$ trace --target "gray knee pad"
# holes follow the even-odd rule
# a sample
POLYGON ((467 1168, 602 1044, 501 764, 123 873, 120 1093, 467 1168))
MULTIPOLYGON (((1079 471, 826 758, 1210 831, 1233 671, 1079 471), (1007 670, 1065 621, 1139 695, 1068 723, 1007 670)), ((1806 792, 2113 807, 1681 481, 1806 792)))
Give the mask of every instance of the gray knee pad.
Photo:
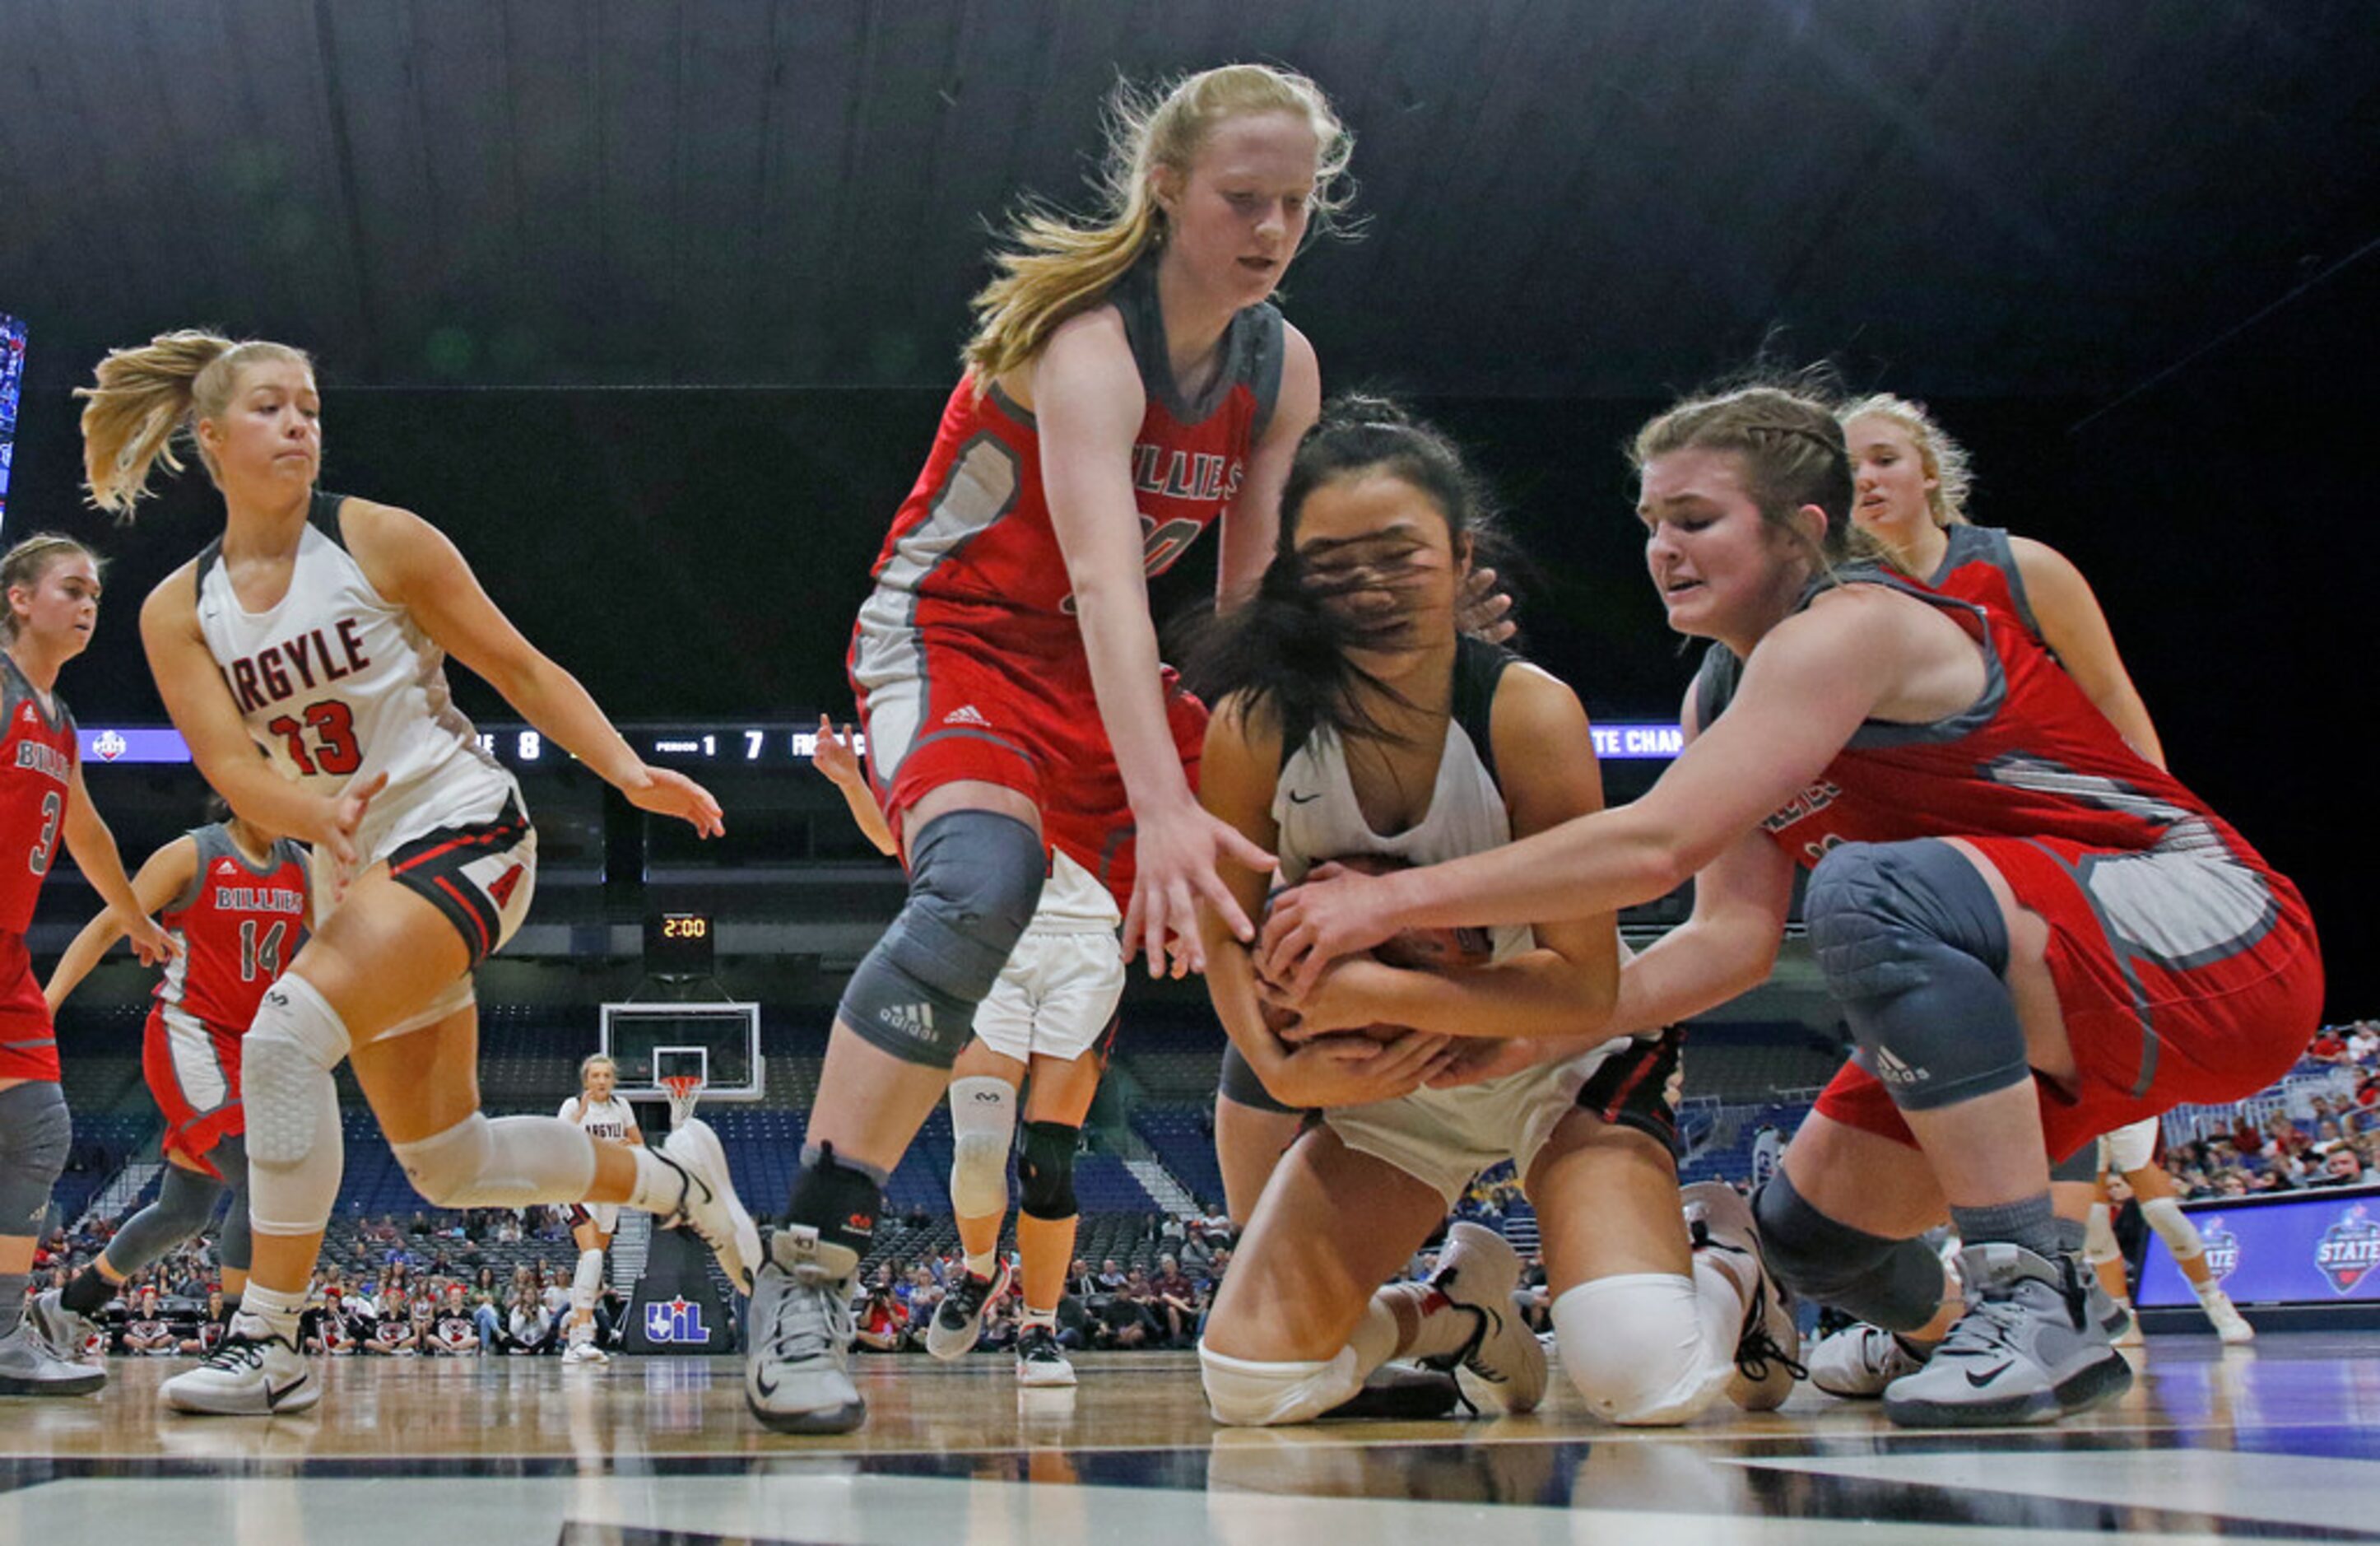
POLYGON ((2098 1156, 2095 1146, 2088 1144, 2065 1159, 2056 1162, 2050 1166, 2050 1177, 2053 1182, 2090 1185, 2095 1182, 2098 1173, 2098 1156))
POLYGON ((1787 1174, 1780 1169, 1754 1196, 1754 1209, 1763 1259, 1770 1272, 1791 1291, 1896 1333, 1922 1329, 1939 1309, 1947 1283, 1940 1260, 1919 1240, 1890 1240, 1842 1223, 1818 1211, 1796 1192, 1787 1174))
POLYGON ((855 971, 839 1007, 840 1017, 870 1044, 905 1061, 948 1070, 971 1038, 974 1010, 994 984, 1038 904, 1047 860, 1041 841, 1030 826, 1014 817, 964 809, 938 816, 918 832, 911 846, 911 879, 907 901, 900 914, 855 971))
POLYGON ((39 1236, 43 1231, 54 1185, 63 1169, 71 1143, 72 1120, 60 1086, 53 1081, 27 1081, 0 1091, 0 1237, 39 1236))
POLYGON ((1048 1122, 1026 1122, 1018 1163, 1021 1213, 1048 1222, 1074 1218, 1080 1211, 1073 1185, 1075 1156, 1081 1131, 1077 1126, 1048 1122))
POLYGON ((1900 1108, 1925 1111, 2006 1089, 2031 1077, 2022 1027, 2003 980, 2010 950, 2004 918, 1986 883, 1959 852, 1936 838, 1889 844, 1847 844, 1829 852, 1812 871, 1803 912, 1816 959, 1868 1065, 1900 1108))
POLYGON ((168 1163, 157 1199, 128 1219, 103 1252, 109 1267, 123 1277, 163 1258, 170 1249, 204 1231, 227 1189, 223 1181, 168 1163))
POLYGON ((252 1260, 252 1240, 249 1219, 249 1170, 244 1137, 229 1134, 219 1139, 207 1157, 221 1174, 230 1196, 217 1246, 220 1266, 246 1272, 252 1260))

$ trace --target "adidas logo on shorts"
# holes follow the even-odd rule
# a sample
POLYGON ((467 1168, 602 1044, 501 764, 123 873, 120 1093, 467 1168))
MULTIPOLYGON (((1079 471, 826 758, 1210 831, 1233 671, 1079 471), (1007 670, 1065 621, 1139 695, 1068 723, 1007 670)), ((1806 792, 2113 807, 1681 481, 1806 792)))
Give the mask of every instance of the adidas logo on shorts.
POLYGON ((942 721, 944 724, 964 724, 989 727, 990 722, 980 712, 969 703, 944 714, 942 721))
POLYGON ((890 1006, 879 1012, 878 1019, 885 1028, 921 1041, 931 1041, 934 1038, 931 1005, 919 1003, 890 1006))

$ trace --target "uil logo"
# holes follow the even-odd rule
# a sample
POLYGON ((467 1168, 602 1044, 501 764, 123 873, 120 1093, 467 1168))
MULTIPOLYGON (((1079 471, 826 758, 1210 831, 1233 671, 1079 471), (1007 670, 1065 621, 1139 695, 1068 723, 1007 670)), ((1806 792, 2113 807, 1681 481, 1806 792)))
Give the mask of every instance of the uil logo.
POLYGON ((645 1332, 649 1340, 656 1344, 665 1343, 708 1345, 711 1338, 704 1321, 700 1303, 687 1301, 681 1296, 669 1301, 650 1301, 645 1308, 645 1332))
POLYGON ((2201 1235, 2204 1249, 2204 1258, 2212 1280, 2218 1284, 2236 1271, 2240 1259, 2240 1246, 2238 1238, 2226 1225, 2220 1215, 2205 1218, 2201 1224, 2201 1235))
POLYGON ((2358 1203, 2349 1207, 2323 1235, 2315 1252, 2315 1262, 2338 1294, 2349 1294, 2380 1261, 2380 1225, 2369 1218, 2365 1204, 2358 1203))

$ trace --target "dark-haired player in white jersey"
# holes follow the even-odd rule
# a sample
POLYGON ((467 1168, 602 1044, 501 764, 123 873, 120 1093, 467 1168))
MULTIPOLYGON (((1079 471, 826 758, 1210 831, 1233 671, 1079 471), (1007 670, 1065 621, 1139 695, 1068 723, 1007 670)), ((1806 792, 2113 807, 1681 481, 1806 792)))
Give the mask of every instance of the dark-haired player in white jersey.
MULTIPOLYGON (((605 1256, 617 1227, 619 1205, 584 1201, 568 1209, 573 1238, 580 1250, 570 1289, 570 1308, 565 1319, 564 1361, 577 1364, 605 1364, 609 1357, 598 1344, 595 1309, 601 1295, 605 1256)), ((615 1095, 617 1066, 610 1056, 596 1053, 581 1062, 581 1093, 563 1102, 557 1115, 576 1125, 599 1142, 641 1147, 644 1141, 630 1102, 615 1095)))
POLYGON ((223 536, 155 588, 142 609, 142 636, 161 695, 202 774, 246 819, 310 842, 331 876, 319 889, 317 931, 264 998, 243 1051, 254 1244, 249 1292, 219 1351, 163 1387, 165 1406, 179 1411, 261 1415, 311 1406, 322 1391, 299 1348, 299 1314, 344 1165, 334 1068, 347 1060, 416 1189, 435 1205, 457 1208, 601 1200, 686 1216, 742 1287, 760 1249, 715 1138, 699 1121, 682 1125, 662 1151, 605 1145, 556 1117, 486 1117, 479 1109, 473 968, 518 928, 534 888, 535 840, 514 782, 452 703, 443 669, 449 652, 488 680, 523 717, 645 810, 683 819, 706 836, 722 831, 717 801, 690 779, 643 764, 580 684, 514 629, 448 539, 407 510, 318 491, 322 408, 310 358, 285 346, 182 332, 109 355, 82 396, 86 472, 94 502, 128 515, 177 436, 192 441, 226 508, 223 536))

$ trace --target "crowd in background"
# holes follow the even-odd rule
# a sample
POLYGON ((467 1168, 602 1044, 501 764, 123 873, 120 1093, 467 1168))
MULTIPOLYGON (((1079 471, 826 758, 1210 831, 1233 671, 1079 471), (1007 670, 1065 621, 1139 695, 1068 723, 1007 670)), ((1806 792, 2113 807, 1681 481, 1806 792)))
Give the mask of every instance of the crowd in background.
POLYGON ((2240 1196, 2380 1182, 2380 1023, 2362 1020, 2321 1029, 2296 1070, 2275 1091, 2241 1103, 2225 1117, 2187 1114, 2198 1136, 2176 1141, 2171 1130, 2164 1164, 2188 1197, 2240 1196))

